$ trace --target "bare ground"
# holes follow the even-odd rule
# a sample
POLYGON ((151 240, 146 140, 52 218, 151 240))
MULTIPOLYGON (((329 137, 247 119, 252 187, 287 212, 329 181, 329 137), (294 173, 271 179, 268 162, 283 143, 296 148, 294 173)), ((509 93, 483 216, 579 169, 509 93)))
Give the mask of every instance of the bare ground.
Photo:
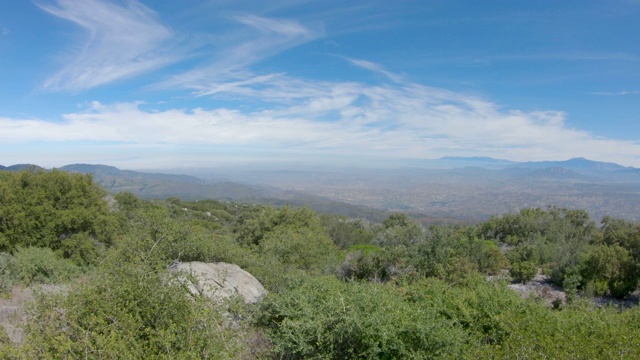
MULTIPOLYGON (((559 299, 564 304, 566 304, 566 294, 562 289, 551 282, 548 276, 539 273, 533 280, 525 284, 512 282, 508 287, 519 293, 525 298, 533 297, 543 299, 547 305, 552 306, 555 299, 559 299)), ((590 298, 596 306, 614 306, 622 310, 624 308, 630 308, 639 304, 640 292, 637 291, 623 299, 618 299, 608 296, 599 296, 590 298)))
POLYGON ((47 293, 58 293, 66 291, 68 287, 67 285, 38 285, 29 287, 15 286, 12 290, 10 296, 0 298, 0 325, 4 327, 11 342, 17 345, 22 341, 23 333, 23 328, 26 321, 26 306, 35 299, 35 292, 40 291, 47 293))
POLYGON ((559 299, 563 304, 566 303, 566 294, 561 288, 551 283, 548 276, 538 273, 535 278, 526 284, 518 283, 513 283, 507 286, 520 294, 525 298, 536 297, 544 300, 547 305, 551 306, 554 300, 559 299))

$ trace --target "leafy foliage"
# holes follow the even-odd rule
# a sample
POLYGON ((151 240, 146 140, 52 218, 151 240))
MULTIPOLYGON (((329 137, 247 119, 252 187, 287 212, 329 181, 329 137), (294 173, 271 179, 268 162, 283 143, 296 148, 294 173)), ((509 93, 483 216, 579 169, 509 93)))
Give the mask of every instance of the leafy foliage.
POLYGON ((328 266, 332 266, 336 259, 337 249, 322 226, 319 218, 310 208, 294 209, 286 207, 279 210, 272 210, 259 214, 256 218, 248 219, 240 230, 239 239, 244 244, 252 245, 262 253, 273 256, 284 265, 303 270, 323 271, 328 266))
POLYGON ((13 258, 10 254, 6 253, 0 253, 0 294, 4 294, 9 293, 12 289, 14 281, 14 267, 13 258))
POLYGON ((373 241, 375 234, 374 225, 365 220, 359 219, 351 219, 345 216, 333 215, 322 215, 321 220, 323 227, 325 227, 329 236, 338 247, 342 249, 347 249, 355 245, 369 244, 373 241))
POLYGON ((538 268, 535 263, 528 261, 519 261, 521 262, 516 262, 512 264, 510 271, 511 276, 516 280, 522 283, 526 283, 532 280, 536 275, 538 271, 538 268))
POLYGON ((241 329, 235 328, 226 323, 219 310, 210 302, 201 298, 187 299, 178 281, 170 281, 170 275, 144 266, 111 264, 101 275, 80 283, 65 297, 57 296, 40 297, 31 311, 26 329, 27 336, 20 350, 24 357, 33 358, 148 358, 152 357, 175 358, 202 358, 239 357, 243 350, 241 329))
POLYGON ((66 282, 76 277, 82 273, 82 269, 74 263, 66 259, 61 258, 49 248, 27 247, 29 248, 18 248, 13 257, 12 262, 13 273, 12 276, 16 281, 25 285, 29 285, 35 283, 57 283, 66 282))
POLYGON ((302 278, 289 279, 286 290, 269 296, 262 304, 260 315, 257 320, 258 325, 267 328, 267 335, 273 344, 273 350, 276 356, 294 359, 319 358, 334 359, 359 358, 377 359, 410 358, 422 358, 460 355, 466 338, 464 331, 452 321, 439 314, 435 311, 404 300, 402 293, 393 287, 374 283, 345 283, 330 277, 302 278))
POLYGON ((0 172, 0 247, 0 251, 13 252, 19 247, 44 247, 61 252, 66 258, 71 258, 79 265, 94 264, 102 244, 109 245, 113 240, 115 221, 104 198, 106 193, 103 189, 94 184, 90 175, 70 174, 55 170, 48 172, 41 170, 26 170, 18 173, 4 171, 0 172))

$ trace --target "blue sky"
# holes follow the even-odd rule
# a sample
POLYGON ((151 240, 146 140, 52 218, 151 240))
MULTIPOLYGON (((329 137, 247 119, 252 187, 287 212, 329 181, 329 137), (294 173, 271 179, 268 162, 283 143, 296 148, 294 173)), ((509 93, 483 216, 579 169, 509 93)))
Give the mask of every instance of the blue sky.
POLYGON ((0 164, 31 163, 51 167, 74 163, 102 163, 131 169, 211 167, 237 164, 318 165, 377 167, 400 165, 406 160, 432 159, 447 156, 486 156, 519 161, 560 160, 581 156, 640 168, 640 0, 585 1, 286 1, 134 1, 70 0, 44 1, 4 0, 0 8, 0 164))

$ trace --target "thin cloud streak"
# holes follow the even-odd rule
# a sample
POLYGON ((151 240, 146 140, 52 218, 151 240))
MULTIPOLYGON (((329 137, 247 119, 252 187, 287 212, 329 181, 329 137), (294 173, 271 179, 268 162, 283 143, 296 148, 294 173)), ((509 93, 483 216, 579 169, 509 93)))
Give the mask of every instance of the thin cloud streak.
POLYGON ((324 33, 319 29, 312 29, 292 20, 266 18, 253 15, 233 16, 235 22, 242 25, 242 28, 236 36, 229 37, 234 40, 227 44, 219 45, 211 57, 216 60, 195 69, 174 75, 155 86, 161 88, 173 88, 177 87, 193 91, 192 96, 209 96, 220 92, 230 86, 237 88, 247 82, 252 83, 262 82, 265 77, 277 76, 277 74, 254 75, 249 68, 257 62, 286 50, 321 37, 324 33))
POLYGON ((306 38, 313 38, 314 36, 313 32, 296 22, 289 20, 277 20, 251 15, 246 15, 244 16, 236 16, 235 20, 240 23, 253 27, 265 33, 275 33, 283 35, 290 38, 295 38, 299 37, 306 38))
POLYGON ((84 29, 87 34, 86 40, 81 44, 77 44, 65 57, 66 65, 57 73, 45 81, 41 88, 46 90, 61 91, 82 91, 118 80, 135 76, 167 65, 181 59, 181 56, 171 52, 170 41, 173 35, 171 30, 159 23, 154 12, 138 2, 128 1, 123 6, 96 0, 77 1, 73 0, 58 0, 53 4, 38 3, 39 8, 53 15, 74 23, 84 29))
POLYGON ((621 91, 617 92, 594 92, 588 93, 592 95, 609 96, 618 96, 635 95, 639 95, 640 91, 621 91))
POLYGON ((345 57, 344 59, 354 65, 371 71, 377 73, 381 74, 385 76, 391 80, 398 83, 402 83, 405 81, 402 77, 385 70, 383 67, 378 64, 368 61, 360 59, 356 59, 345 57))

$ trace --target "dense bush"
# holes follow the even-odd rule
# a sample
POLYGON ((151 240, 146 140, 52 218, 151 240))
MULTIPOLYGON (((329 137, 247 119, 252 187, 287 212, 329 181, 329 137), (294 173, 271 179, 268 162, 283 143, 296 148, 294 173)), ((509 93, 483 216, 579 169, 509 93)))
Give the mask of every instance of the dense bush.
POLYGON ((538 272, 538 268, 536 264, 532 262, 528 261, 520 261, 512 264, 510 271, 510 273, 514 280, 518 281, 522 283, 526 283, 534 279, 534 278, 538 272))
POLYGON ((460 356, 467 338, 466 332, 451 319, 447 319, 432 308, 425 308, 419 304, 405 301, 403 294, 394 287, 375 283, 345 283, 330 277, 297 277, 289 280, 286 290, 268 296, 261 305, 262 311, 256 323, 267 330, 267 335, 273 344, 273 352, 278 357, 293 359, 322 358, 329 359, 347 359, 351 358, 382 359, 450 357, 460 356))
POLYGON ((337 248, 327 234, 318 217, 310 208, 294 209, 286 207, 281 209, 268 211, 246 221, 239 233, 239 241, 257 250, 261 253, 274 257, 284 265, 298 269, 320 272, 335 266, 337 259, 337 248))
POLYGON ((0 294, 4 294, 9 293, 12 289, 13 284, 15 279, 15 271, 14 267, 13 258, 10 254, 2 252, 0 255, 0 294))
POLYGON ((409 217, 408 215, 400 213, 391 214, 382 224, 382 226, 377 232, 373 242, 374 244, 382 246, 393 246, 400 245, 407 246, 415 243, 421 240, 423 236, 423 230, 416 221, 409 217))
POLYGON ((333 215, 322 215, 321 218, 322 224, 326 229, 328 235, 339 248, 343 249, 347 249, 355 245, 370 244, 374 238, 375 234, 373 225, 365 220, 357 219, 351 219, 345 216, 333 215))
POLYGON ((618 245, 609 246, 605 245, 599 245, 592 250, 583 263, 581 276, 584 281, 591 282, 595 285, 596 294, 603 295, 607 292, 616 297, 621 298, 632 292, 637 287, 637 279, 635 275, 635 264, 630 255, 629 251, 618 245))
POLYGON ((0 251, 13 252, 19 247, 46 247, 56 251, 61 251, 66 257, 71 258, 79 265, 95 263, 100 244, 109 245, 113 239, 116 223, 105 199, 106 191, 94 183, 91 175, 71 174, 55 170, 48 171, 31 169, 16 173, 4 171, 0 172, 0 245, 0 251))
POLYGON ((13 256, 12 263, 13 272, 12 276, 15 281, 27 285, 35 283, 57 283, 66 282, 76 277, 82 273, 82 269, 74 263, 69 260, 61 258, 61 257, 48 248, 27 247, 29 248, 18 248, 13 256))
POLYGON ((203 298, 187 298, 187 292, 165 272, 134 264, 111 264, 99 274, 74 286, 65 297, 53 295, 41 296, 29 314, 24 342, 18 350, 22 358, 120 358, 137 359, 160 358, 242 358, 245 352, 242 340, 245 333, 242 327, 232 325, 230 321, 225 319, 217 305, 203 298))
POLYGON ((382 248, 372 245, 355 245, 350 248, 347 253, 344 261, 340 266, 338 273, 339 278, 347 279, 381 281, 385 281, 389 279, 390 274, 388 269, 391 264, 387 263, 385 254, 382 248))
POLYGON ((477 358, 497 358, 542 359, 546 358, 563 359, 635 359, 640 358, 640 333, 637 321, 640 315, 638 309, 626 310, 621 313, 616 308, 593 308, 593 305, 580 305, 572 307, 567 307, 560 311, 553 311, 543 307, 529 307, 527 312, 509 319, 514 322, 516 326, 511 327, 509 336, 505 338, 499 346, 487 347, 477 353, 477 358))

